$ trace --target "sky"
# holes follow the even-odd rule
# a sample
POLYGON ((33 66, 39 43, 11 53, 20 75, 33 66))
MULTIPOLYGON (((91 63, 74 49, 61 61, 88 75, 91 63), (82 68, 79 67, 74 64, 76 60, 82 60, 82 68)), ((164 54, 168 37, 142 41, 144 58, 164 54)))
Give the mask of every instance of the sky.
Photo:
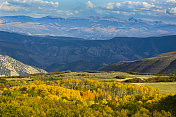
POLYGON ((158 20, 168 22, 176 23, 176 0, 123 0, 0 0, 0 16, 8 16, 21 15, 25 15, 35 17, 53 16, 62 17, 80 17, 97 16, 104 17, 108 16, 109 17, 128 18, 132 17, 137 18, 151 20, 158 20))

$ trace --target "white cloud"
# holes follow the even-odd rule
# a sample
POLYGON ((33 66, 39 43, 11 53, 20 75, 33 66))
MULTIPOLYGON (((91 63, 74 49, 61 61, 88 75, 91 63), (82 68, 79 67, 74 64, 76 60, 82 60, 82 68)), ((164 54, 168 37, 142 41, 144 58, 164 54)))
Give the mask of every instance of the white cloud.
POLYGON ((46 1, 42 0, 13 0, 13 2, 27 4, 35 4, 48 5, 52 6, 57 7, 59 6, 59 2, 46 1))
POLYGON ((116 5, 116 6, 118 9, 121 5, 121 3, 117 2, 116 5))
POLYGON ((26 3, 28 1, 24 0, 14 0, 14 2, 22 3, 26 3))
POLYGON ((0 20, 0 24, 4 23, 4 21, 2 20, 0 20))
POLYGON ((121 12, 123 15, 135 15, 135 12, 126 12, 125 11, 121 12))
POLYGON ((75 14, 79 14, 79 11, 77 10, 74 11, 75 14))
POLYGON ((170 13, 175 14, 176 14, 176 7, 174 8, 170 8, 170 13))
POLYGON ((112 11, 113 13, 120 14, 120 11, 112 11))
POLYGON ((125 15, 142 15, 140 14, 147 15, 151 15, 155 12, 153 12, 153 10, 160 9, 154 13, 156 14, 163 14, 167 11, 162 10, 165 8, 161 9, 157 8, 157 4, 156 6, 152 1, 152 4, 150 0, 150 2, 140 1, 124 0, 126 1, 116 2, 109 2, 104 5, 103 8, 105 8, 109 11, 111 11, 111 13, 125 15))
POLYGON ((104 10, 100 9, 95 9, 96 13, 101 14, 106 14, 106 12, 104 10))
POLYGON ((114 9, 114 3, 110 2, 106 4, 105 8, 110 9, 114 9))
POLYGON ((167 10, 165 9, 155 9, 152 11, 158 13, 162 14, 166 14, 167 12, 167 10))
POLYGON ((141 2, 137 1, 127 1, 123 2, 126 3, 130 5, 141 5, 141 2))
POLYGON ((169 33, 169 31, 163 30, 157 30, 158 33, 165 34, 169 33))
POLYGON ((142 2, 142 5, 146 8, 156 7, 155 6, 154 4, 150 4, 146 2, 142 2))
POLYGON ((176 0, 166 0, 166 2, 172 3, 176 3, 176 0))
POLYGON ((59 14, 65 14, 69 16, 72 15, 74 15, 71 11, 59 10, 56 12, 59 14))
POLYGON ((133 1, 125 1, 120 4, 122 4, 127 7, 131 8, 135 8, 139 7, 148 8, 155 7, 155 5, 153 3, 151 4, 147 2, 133 1))
POLYGON ((5 1, 6 2, 2 2, 2 4, 0 6, 0 10, 9 11, 19 11, 17 10, 21 9, 21 7, 15 6, 10 4, 9 2, 5 1))
POLYGON ((165 17, 163 16, 170 17, 170 16, 175 17, 176 15, 176 0, 102 0, 102 3, 101 0, 81 0, 75 1, 77 0, 71 0, 68 2, 69 0, 0 0, 0 9, 1 13, 0 15, 9 14, 15 15, 14 12, 17 14, 23 14, 27 15, 34 16, 34 15, 38 17, 40 16, 51 15, 57 15, 65 17, 70 16, 80 16, 80 17, 88 15, 95 15, 106 16, 110 15, 115 16, 118 14, 122 17, 130 15, 134 15, 134 17, 140 17, 144 16, 148 17, 152 16, 160 16, 158 17, 160 21, 160 17, 165 17), (5 2, 2 1, 7 1, 5 2))
POLYGON ((94 8, 96 6, 90 1, 89 0, 86 4, 88 8, 94 8))

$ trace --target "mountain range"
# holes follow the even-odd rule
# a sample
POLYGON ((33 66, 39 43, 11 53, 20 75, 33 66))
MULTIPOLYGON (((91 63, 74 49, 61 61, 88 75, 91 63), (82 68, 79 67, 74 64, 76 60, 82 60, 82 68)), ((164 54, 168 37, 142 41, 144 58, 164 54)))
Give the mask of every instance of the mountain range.
POLYGON ((107 71, 114 71, 131 72, 148 73, 166 74, 167 74, 171 73, 176 74, 176 52, 168 52, 170 53, 166 53, 158 55, 154 57, 144 59, 133 61, 123 61, 113 64, 102 69, 100 70, 107 71))
POLYGON ((0 76, 13 76, 24 75, 28 74, 41 73, 48 73, 44 70, 40 69, 36 67, 34 67, 21 63, 21 62, 14 59, 8 56, 2 55, 0 55, 0 76))
POLYGON ((21 33, 29 35, 42 35, 72 37, 78 37, 90 40, 107 40, 114 37, 145 37, 158 36, 175 35, 176 33, 176 24, 169 24, 159 21, 149 21, 140 19, 136 19, 132 17, 128 19, 123 19, 116 17, 99 17, 69 18, 65 18, 50 16, 43 17, 39 18, 35 18, 27 16, 2 16, 4 17, 0 17, 0 30, 3 31, 14 32, 21 33))
POLYGON ((50 72, 66 70, 76 71, 97 70, 102 68, 108 65, 121 61, 137 60, 154 56, 158 54, 169 52, 176 51, 176 45, 175 47, 176 40, 176 36, 151 37, 146 38, 126 37, 118 37, 108 40, 87 40, 80 38, 63 37, 51 36, 31 36, 8 32, 0 31, 0 54, 9 56, 25 64, 38 67, 46 70, 50 72))

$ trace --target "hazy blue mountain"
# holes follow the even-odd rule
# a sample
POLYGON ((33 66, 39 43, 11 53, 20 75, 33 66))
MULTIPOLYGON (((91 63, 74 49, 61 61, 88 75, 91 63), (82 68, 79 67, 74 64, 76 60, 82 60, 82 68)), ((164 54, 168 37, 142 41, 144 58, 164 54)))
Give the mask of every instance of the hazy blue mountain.
POLYGON ((136 60, 151 57, 161 53, 176 51, 176 36, 153 37, 147 38, 142 38, 120 37, 114 38, 110 40, 85 40, 80 38, 58 37, 54 37, 50 36, 46 37, 36 36, 28 36, 19 34, 0 31, 0 54, 9 56, 26 64, 38 67, 49 71, 66 70, 66 69, 74 71, 78 70, 82 68, 82 71, 87 70, 96 70, 102 67, 107 64, 112 64, 119 61, 123 61, 136 60), (83 62, 87 67, 81 65, 83 62), (76 67, 75 63, 79 63, 76 67))
POLYGON ((74 18, 65 18, 50 16, 48 16, 40 18, 34 18, 27 16, 3 16, 5 17, 0 17, 0 30, 3 31, 15 32, 22 33, 30 35, 45 35, 74 37, 78 37, 91 40, 91 39, 96 40, 100 40, 109 39, 115 37, 148 37, 155 36, 172 35, 176 34, 176 25, 172 24, 167 24, 160 21, 147 21, 139 19, 132 18, 126 19, 122 19, 115 17, 96 17, 74 18))

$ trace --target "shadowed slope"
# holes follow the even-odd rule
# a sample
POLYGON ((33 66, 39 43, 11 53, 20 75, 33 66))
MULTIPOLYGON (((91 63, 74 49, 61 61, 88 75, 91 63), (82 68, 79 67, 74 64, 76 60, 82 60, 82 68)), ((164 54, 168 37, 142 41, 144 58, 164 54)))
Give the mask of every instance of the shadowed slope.
POLYGON ((160 74, 167 73, 176 73, 176 52, 169 52, 171 53, 167 53, 161 54, 157 56, 151 58, 143 59, 135 61, 125 61, 119 62, 115 64, 113 64, 102 69, 100 70, 109 71, 115 71, 132 72, 149 73, 162 73, 160 74))

